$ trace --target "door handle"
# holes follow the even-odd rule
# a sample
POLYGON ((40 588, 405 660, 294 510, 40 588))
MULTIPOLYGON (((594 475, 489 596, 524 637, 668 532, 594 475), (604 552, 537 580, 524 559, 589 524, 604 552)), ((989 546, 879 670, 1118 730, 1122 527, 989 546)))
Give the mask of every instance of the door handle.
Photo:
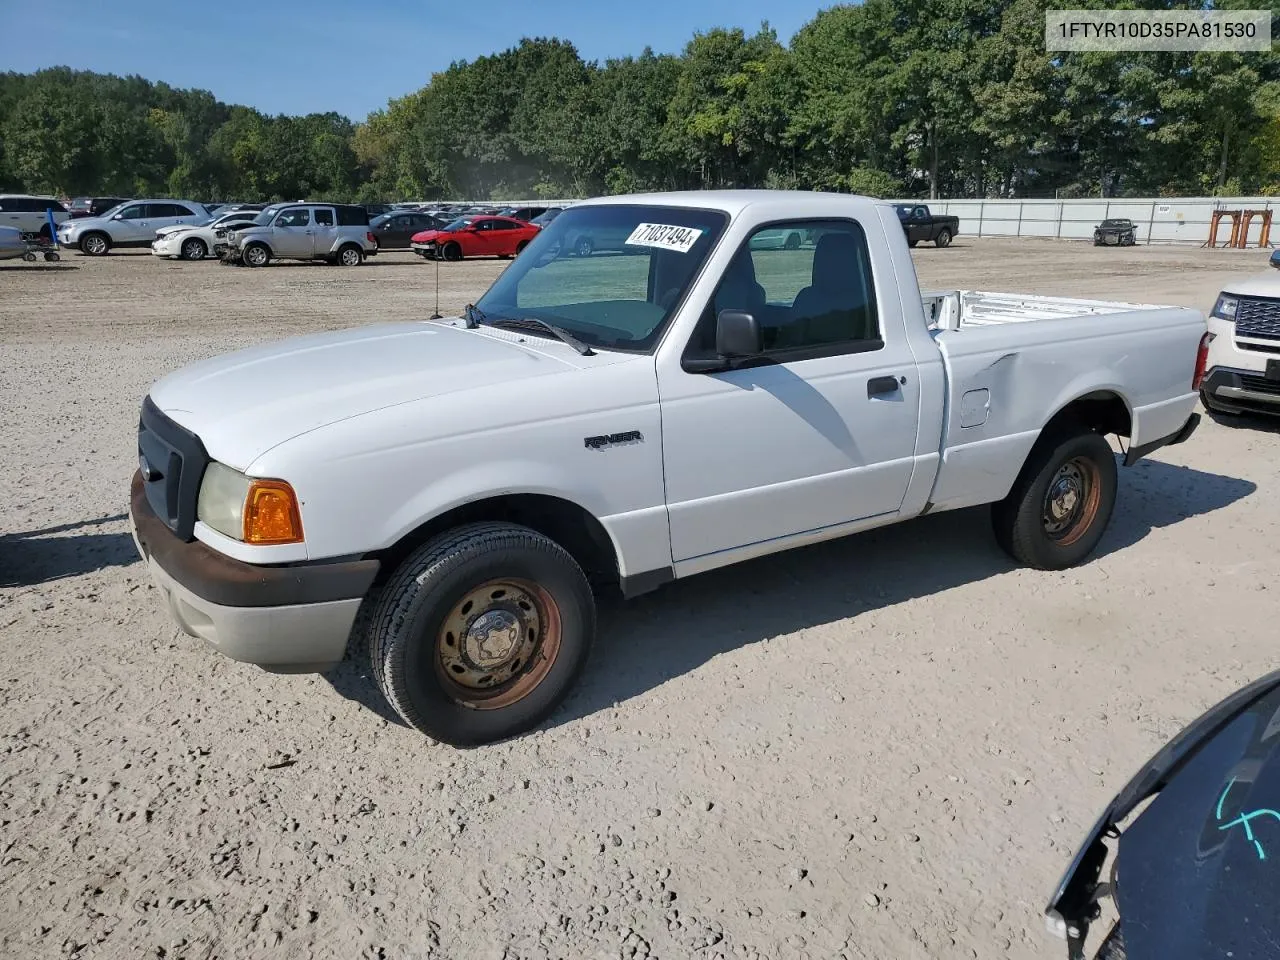
POLYGON ((870 379, 867 383, 867 397, 871 397, 894 392, 899 389, 899 379, 895 376, 878 376, 870 379))

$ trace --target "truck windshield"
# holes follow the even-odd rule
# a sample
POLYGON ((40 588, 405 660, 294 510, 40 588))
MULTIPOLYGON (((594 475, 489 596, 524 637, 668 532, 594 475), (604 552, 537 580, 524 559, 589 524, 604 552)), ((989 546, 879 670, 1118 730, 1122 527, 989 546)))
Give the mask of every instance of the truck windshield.
POLYGON ((688 208, 617 204, 575 207, 562 213, 535 236, 528 247, 477 302, 482 321, 536 319, 559 326, 591 347, 640 352, 652 349, 696 273, 725 228, 729 217, 723 212, 688 208))
POLYGON ((253 220, 253 223, 258 226, 265 226, 270 224, 278 211, 283 208, 280 206, 269 206, 261 211, 253 220))

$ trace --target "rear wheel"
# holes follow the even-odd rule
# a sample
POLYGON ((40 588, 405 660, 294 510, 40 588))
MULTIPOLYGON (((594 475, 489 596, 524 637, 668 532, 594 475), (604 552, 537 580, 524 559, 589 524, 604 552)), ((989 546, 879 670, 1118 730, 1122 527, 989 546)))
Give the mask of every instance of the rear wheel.
POLYGON ((251 267, 262 267, 269 264, 271 257, 270 252, 265 245, 258 243, 253 243, 244 248, 242 255, 242 261, 247 265, 251 267))
POLYGON ((111 246, 109 238, 104 234, 96 232, 87 234, 81 238, 79 245, 82 252, 91 256, 101 256, 107 254, 111 246))
POLYGON ((507 523, 476 523, 444 533, 417 550, 397 570, 380 595, 369 630, 369 649, 375 680, 403 721, 434 739, 457 746, 480 745, 524 733, 546 718, 572 688, 587 658, 595 631, 595 605, 583 570, 561 546, 529 528, 507 523))
POLYGON ((337 262, 344 266, 359 266, 363 263, 364 257, 363 251, 358 247, 354 245, 347 245, 340 250, 338 255, 337 262))
POLYGON ((935 243, 937 247, 942 248, 949 246, 952 238, 951 232, 947 229, 943 229, 936 238, 935 243))
POLYGON ((1113 510, 1117 485, 1116 457, 1105 437, 1093 432, 1078 432, 1043 438, 1037 444, 1007 498, 993 505, 992 514, 994 533, 1002 548, 1021 563, 1038 569, 1059 570, 1080 564, 1093 552, 1104 533, 1113 510))
POLYGON ((206 245, 200 238, 193 237, 186 240, 182 243, 181 250, 181 255, 183 259, 190 260, 200 260, 206 257, 208 252, 206 245))
POLYGON ((517 256, 528 246, 529 241, 523 240, 518 243, 515 251, 517 256))

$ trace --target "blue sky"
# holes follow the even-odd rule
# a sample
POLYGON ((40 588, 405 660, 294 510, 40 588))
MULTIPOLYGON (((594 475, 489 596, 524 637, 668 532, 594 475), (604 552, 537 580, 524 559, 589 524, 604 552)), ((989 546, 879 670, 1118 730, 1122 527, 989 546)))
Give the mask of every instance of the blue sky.
POLYGON ((223 102, 248 104, 269 113, 340 112, 358 121, 393 97, 418 89, 453 60, 470 59, 514 45, 524 36, 557 36, 573 42, 586 60, 640 53, 647 44, 659 52, 678 52, 695 31, 716 26, 739 26, 752 33, 766 18, 784 43, 820 9, 835 2, 740 0, 479 0, 444 2, 421 0, 255 0, 194 0, 57 0, 0 0, 0 36, 23 39, 4 43, 0 70, 27 72, 58 65, 124 75, 136 74, 176 86, 208 89, 223 102))

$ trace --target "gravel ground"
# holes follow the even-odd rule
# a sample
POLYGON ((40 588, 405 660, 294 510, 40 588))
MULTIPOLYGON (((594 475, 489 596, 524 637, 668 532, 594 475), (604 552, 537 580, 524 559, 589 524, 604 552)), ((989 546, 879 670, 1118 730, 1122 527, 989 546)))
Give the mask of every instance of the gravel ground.
MULTIPOLYGON (((1157 746, 1206 706, 1276 664, 1273 628, 1279 606, 1280 432, 1266 421, 1206 422, 1192 441, 1124 471, 1113 525, 1092 563, 1062 574, 1017 570, 993 545, 983 511, 943 515, 709 574, 602 611, 600 642, 582 687, 540 733, 470 752, 432 745, 395 721, 354 663, 329 676, 275 676, 221 658, 175 630, 145 578, 123 519, 139 401, 154 378, 196 358, 286 334, 432 313, 432 266, 390 253, 359 270, 288 264, 255 271, 126 255, 0 269, 0 664, 0 955, 17 957, 666 958, 1063 957, 1039 920, 1045 898, 1103 803, 1157 746)), ((962 240, 949 249, 913 252, 925 284, 1188 304, 1206 311, 1226 277, 1264 269, 1265 253, 962 240)), ((441 267, 441 308, 451 312, 480 293, 502 264, 481 262, 441 267)))

